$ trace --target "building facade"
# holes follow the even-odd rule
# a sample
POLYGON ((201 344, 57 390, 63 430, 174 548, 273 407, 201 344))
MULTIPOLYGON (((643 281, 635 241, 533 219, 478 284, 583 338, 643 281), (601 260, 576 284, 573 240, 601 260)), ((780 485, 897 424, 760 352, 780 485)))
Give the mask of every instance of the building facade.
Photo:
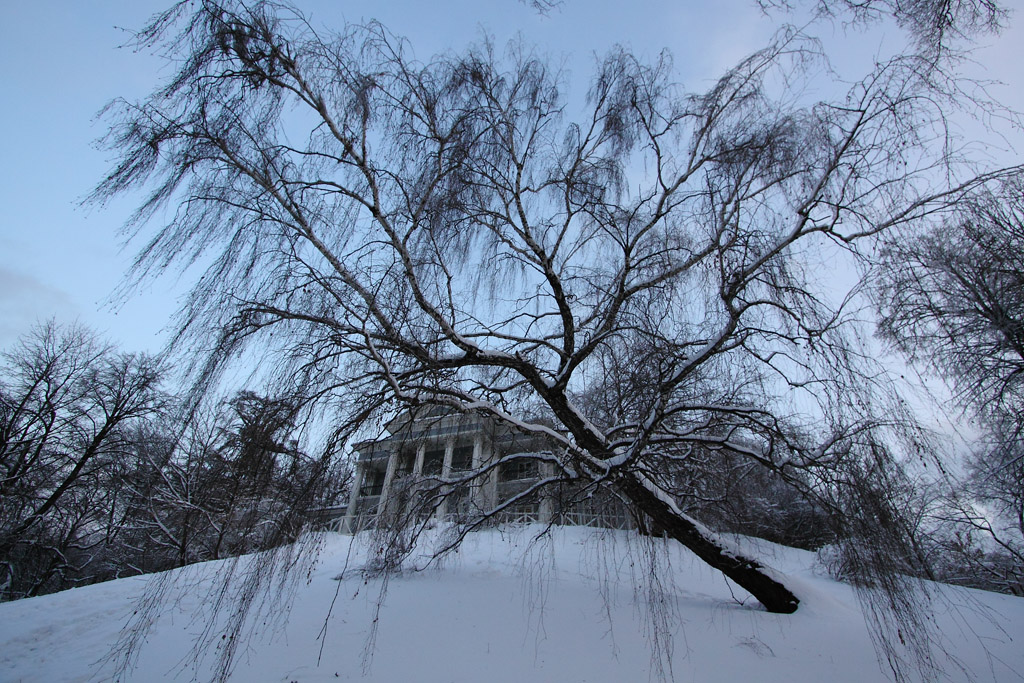
POLYGON ((551 445, 541 436, 522 433, 477 414, 454 413, 441 408, 434 407, 405 412, 389 422, 381 438, 356 443, 356 470, 347 508, 339 526, 341 531, 354 532, 376 525, 381 515, 402 513, 415 505, 416 513, 444 520, 463 521, 485 516, 496 523, 523 522, 585 524, 623 528, 631 526, 628 514, 618 499, 608 495, 568 495, 571 487, 558 483, 531 492, 554 473, 552 465, 528 454, 551 452, 551 445))

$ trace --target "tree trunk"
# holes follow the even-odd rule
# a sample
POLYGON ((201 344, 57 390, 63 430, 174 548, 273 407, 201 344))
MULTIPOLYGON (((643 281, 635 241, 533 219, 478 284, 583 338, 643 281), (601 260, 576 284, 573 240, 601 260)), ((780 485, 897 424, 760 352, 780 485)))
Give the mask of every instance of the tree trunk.
POLYGON ((720 571, 756 598, 769 612, 787 614, 795 612, 800 600, 781 583, 771 577, 760 563, 727 549, 698 525, 686 517, 679 514, 666 502, 660 498, 631 473, 622 473, 616 479, 618 489, 641 511, 649 516, 653 522, 669 536, 681 543, 712 567, 720 571))

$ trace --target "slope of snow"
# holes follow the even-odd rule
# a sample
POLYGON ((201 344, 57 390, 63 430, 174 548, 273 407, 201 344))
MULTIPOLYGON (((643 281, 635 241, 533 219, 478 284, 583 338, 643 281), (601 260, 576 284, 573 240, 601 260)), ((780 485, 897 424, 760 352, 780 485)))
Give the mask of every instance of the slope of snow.
MULTIPOLYGON (((472 533, 461 551, 443 564, 390 577, 383 607, 376 612, 383 581, 363 574, 371 538, 323 534, 310 540, 322 546, 315 566, 299 566, 279 599, 258 599, 265 609, 248 623, 256 635, 242 634, 232 681, 507 681, 612 682, 658 680, 660 653, 671 652, 671 676, 677 681, 870 681, 887 679, 887 667, 877 659, 854 591, 824 576, 812 553, 746 540, 783 573, 803 603, 794 615, 772 615, 672 543, 653 553, 631 533, 564 528, 531 542, 535 528, 472 533), (651 585, 652 566, 660 580, 651 585)), ((216 647, 196 656, 192 642, 204 636, 221 646, 233 642, 221 606, 237 604, 240 580, 223 589, 215 577, 231 567, 240 574, 260 568, 250 557, 235 563, 217 561, 153 577, 133 577, 0 606, 0 681, 89 681, 115 678, 110 656, 123 626, 140 617, 139 600, 146 596, 162 598, 135 665, 124 680, 209 679, 216 665, 216 647)), ((974 591, 943 588, 933 606, 939 634, 937 666, 950 680, 1024 681, 1024 599, 974 591)))

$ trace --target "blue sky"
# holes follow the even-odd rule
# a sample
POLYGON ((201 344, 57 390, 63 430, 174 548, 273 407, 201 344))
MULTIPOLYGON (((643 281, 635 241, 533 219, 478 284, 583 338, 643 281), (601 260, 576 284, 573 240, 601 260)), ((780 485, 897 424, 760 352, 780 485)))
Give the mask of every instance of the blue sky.
MULTIPOLYGON (((163 343, 167 321, 185 284, 168 274, 115 308, 107 303, 129 266, 134 248, 123 249, 118 230, 134 203, 130 196, 104 207, 81 208, 77 203, 103 175, 110 159, 92 145, 106 128, 94 115, 113 97, 140 98, 167 72, 160 58, 121 47, 131 36, 122 27, 137 28, 168 3, 151 0, 40 0, 34 3, 6 2, 0 9, 0 44, 4 67, 0 146, 4 178, 0 190, 0 349, 6 348, 40 319, 81 320, 126 349, 157 351, 163 343)), ((398 34, 408 36, 420 59, 443 49, 458 49, 487 31, 501 44, 518 33, 570 71, 571 96, 581 100, 594 57, 619 42, 652 57, 665 47, 673 53, 680 80, 692 89, 704 89, 728 66, 767 41, 778 22, 761 15, 752 0, 688 3, 677 0, 569 0, 545 17, 514 0, 439 0, 435 2, 367 2, 298 0, 315 25, 340 25, 341 21, 377 18, 398 34)), ((1009 83, 1002 95, 1024 109, 1024 41, 1018 29, 992 41, 993 47, 979 54, 981 72, 1009 83)), ((867 57, 902 41, 897 31, 881 29, 844 38, 839 27, 821 26, 815 32, 867 57)))

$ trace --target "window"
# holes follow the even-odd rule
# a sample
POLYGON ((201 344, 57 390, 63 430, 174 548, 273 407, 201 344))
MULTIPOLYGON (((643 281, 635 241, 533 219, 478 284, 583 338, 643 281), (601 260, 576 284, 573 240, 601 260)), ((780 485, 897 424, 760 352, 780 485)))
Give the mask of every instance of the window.
POLYGON ((500 465, 499 476, 501 481, 512 481, 537 478, 539 469, 537 461, 523 458, 504 462, 500 465))
POLYGON ((442 470, 444 454, 444 450, 439 449, 425 451, 422 472, 424 476, 439 476, 442 470))
POLYGON ((396 478, 409 475, 412 473, 415 461, 415 453, 411 452, 407 452, 399 455, 396 465, 395 474, 396 478))
POLYGON ((362 484, 360 491, 360 496, 377 496, 381 495, 386 474, 384 470, 373 469, 369 469, 364 472, 362 484))
POLYGON ((472 464, 473 446, 460 446, 453 449, 451 467, 452 471, 466 471, 472 469, 472 464))

